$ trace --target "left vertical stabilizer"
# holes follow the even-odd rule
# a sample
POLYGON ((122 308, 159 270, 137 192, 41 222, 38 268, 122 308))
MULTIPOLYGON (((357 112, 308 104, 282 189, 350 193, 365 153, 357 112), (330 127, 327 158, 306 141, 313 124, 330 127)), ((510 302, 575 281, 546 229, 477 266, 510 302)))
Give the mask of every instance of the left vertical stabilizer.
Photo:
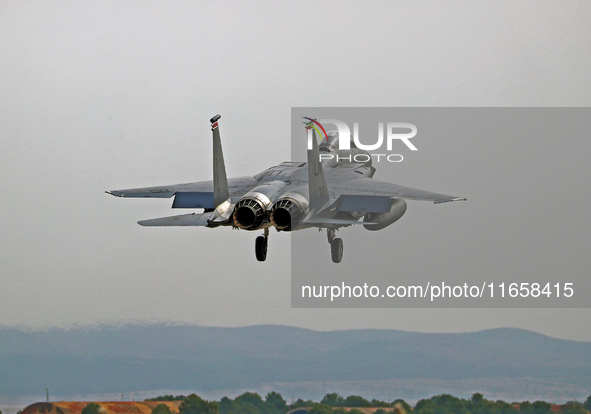
POLYGON ((215 209, 212 214, 211 219, 207 220, 209 227, 213 227, 229 221, 233 206, 231 202, 222 149, 218 121, 221 117, 219 114, 210 119, 213 136, 213 178, 214 200, 215 209))
POLYGON ((219 130, 218 120, 222 117, 219 114, 210 119, 213 136, 213 173, 214 195, 214 204, 216 207, 226 201, 230 198, 227 178, 219 130))

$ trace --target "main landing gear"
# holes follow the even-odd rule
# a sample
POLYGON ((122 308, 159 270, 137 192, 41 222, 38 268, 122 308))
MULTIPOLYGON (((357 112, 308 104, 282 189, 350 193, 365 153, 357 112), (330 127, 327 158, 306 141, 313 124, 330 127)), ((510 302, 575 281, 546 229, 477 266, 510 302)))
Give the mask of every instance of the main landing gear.
POLYGON ((255 252, 257 260, 262 262, 266 260, 267 254, 268 240, 269 232, 268 228, 264 228, 264 235, 257 237, 255 243, 255 252))
POLYGON ((331 258, 334 263, 340 263, 342 259, 343 255, 343 242, 341 238, 335 238, 335 229, 327 229, 327 235, 328 241, 331 246, 331 258))
MULTIPOLYGON (((335 229, 327 229, 327 238, 329 243, 331 247, 331 258, 334 263, 339 263, 342 261, 343 253, 343 242, 341 238, 335 237, 335 229)), ((265 227, 263 236, 258 236, 255 241, 255 252, 257 260, 261 262, 265 261, 267 256, 268 241, 269 233, 269 229, 265 227)))

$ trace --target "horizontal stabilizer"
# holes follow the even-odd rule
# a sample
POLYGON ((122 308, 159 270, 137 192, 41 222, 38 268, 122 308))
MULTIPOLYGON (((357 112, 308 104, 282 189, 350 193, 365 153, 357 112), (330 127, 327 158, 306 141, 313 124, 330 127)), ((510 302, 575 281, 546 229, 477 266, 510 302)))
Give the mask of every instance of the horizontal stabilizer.
POLYGON ((214 205, 214 192, 177 192, 175 196, 172 208, 196 208, 213 209, 217 206, 214 205))
POLYGON ((138 221, 138 224, 145 226, 204 226, 204 227, 208 226, 208 219, 210 219, 212 215, 212 212, 208 212, 200 214, 193 213, 187 214, 160 218, 138 221))
POLYGON ((358 212, 381 213, 389 212, 393 201, 392 197, 386 196, 364 195, 342 195, 339 200, 338 211, 341 212, 358 212))
POLYGON ((343 225, 364 224, 364 225, 371 224, 377 224, 375 223, 370 223, 361 221, 353 220, 334 219, 326 218, 313 218, 315 219, 304 220, 303 223, 305 224, 309 224, 321 226, 326 225, 343 225))

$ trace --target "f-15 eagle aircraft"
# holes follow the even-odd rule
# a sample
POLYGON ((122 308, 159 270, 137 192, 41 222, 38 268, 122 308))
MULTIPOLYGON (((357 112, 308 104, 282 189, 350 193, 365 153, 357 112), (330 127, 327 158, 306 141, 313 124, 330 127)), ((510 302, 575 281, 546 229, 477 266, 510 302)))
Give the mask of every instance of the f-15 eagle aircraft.
POLYGON ((204 213, 192 213, 168 217, 139 221, 141 226, 197 226, 213 228, 227 226, 251 231, 262 230, 264 234, 256 238, 255 249, 257 261, 266 261, 270 226, 285 232, 310 228, 326 229, 333 263, 341 262, 343 254, 343 240, 335 236, 335 231, 342 227, 361 224, 365 229, 374 231, 383 229, 401 218, 407 208, 406 200, 423 200, 432 201, 436 204, 467 199, 414 189, 372 179, 376 169, 371 165, 371 157, 366 151, 356 148, 352 141, 350 150, 339 150, 338 145, 338 131, 327 131, 325 140, 319 145, 317 141, 316 132, 308 126, 309 133, 313 134, 312 145, 307 154, 307 162, 283 162, 252 177, 227 179, 220 137, 219 114, 210 119, 213 136, 213 181, 205 181, 176 185, 107 191, 116 197, 129 197, 174 198, 172 208, 204 209, 204 213), (367 154, 367 162, 355 162, 359 154, 367 154), (322 161, 319 154, 325 154, 322 161))

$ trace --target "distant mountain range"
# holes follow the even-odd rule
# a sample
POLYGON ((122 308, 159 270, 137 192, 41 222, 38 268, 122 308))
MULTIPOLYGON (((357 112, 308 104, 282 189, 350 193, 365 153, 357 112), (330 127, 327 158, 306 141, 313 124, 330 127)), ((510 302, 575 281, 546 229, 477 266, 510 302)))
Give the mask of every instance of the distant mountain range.
MULTIPOLYGON (((371 389, 371 384, 391 383, 395 394, 401 383, 478 384, 494 384, 496 380, 523 385, 522 394, 526 395, 532 382, 549 384, 550 388, 563 387, 563 392, 591 388, 591 343, 556 339, 524 330, 503 328, 471 333, 445 334, 419 333, 390 330, 351 330, 324 332, 284 326, 254 326, 239 328, 155 325, 128 325, 82 329, 34 331, 0 327, 0 394, 7 396, 39 394, 39 390, 51 389, 52 393, 64 395, 130 392, 152 390, 191 390, 209 392, 217 390, 248 389, 289 389, 289 384, 297 384, 296 389, 308 389, 305 384, 316 384, 316 395, 333 391, 340 384, 363 384, 371 389)), ((365 398, 374 398, 365 391, 365 398)))

